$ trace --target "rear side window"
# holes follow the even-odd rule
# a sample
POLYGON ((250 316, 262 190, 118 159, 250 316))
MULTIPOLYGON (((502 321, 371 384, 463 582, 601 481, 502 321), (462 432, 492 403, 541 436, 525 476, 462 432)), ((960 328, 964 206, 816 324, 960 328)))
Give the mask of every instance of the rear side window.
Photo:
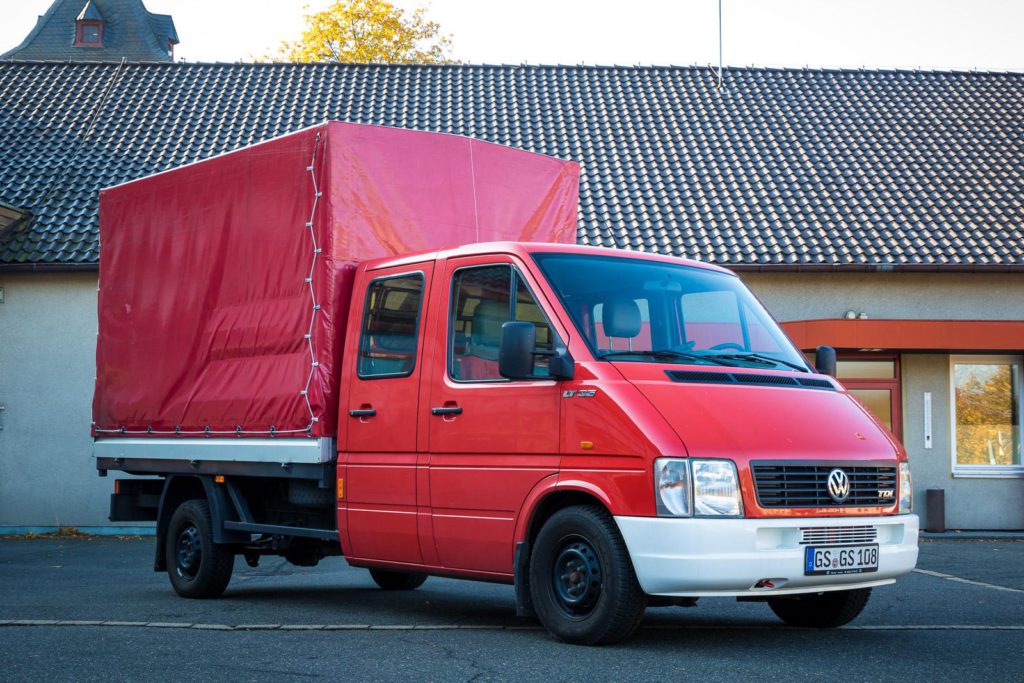
POLYGON ((371 282, 368 289, 362 326, 357 374, 364 379, 403 377, 410 375, 415 367, 419 323, 424 283, 423 273, 411 274, 379 278, 371 282))

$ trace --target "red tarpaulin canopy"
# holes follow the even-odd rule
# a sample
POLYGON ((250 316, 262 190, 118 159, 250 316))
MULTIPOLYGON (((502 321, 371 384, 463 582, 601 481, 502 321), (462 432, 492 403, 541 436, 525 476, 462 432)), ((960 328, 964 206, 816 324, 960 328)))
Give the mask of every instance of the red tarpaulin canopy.
POLYGON ((356 261, 484 240, 575 242, 579 168, 573 163, 456 136, 332 122, 100 192, 101 243, 97 377, 93 413, 96 436, 229 434, 333 436, 336 431, 338 368, 356 261))

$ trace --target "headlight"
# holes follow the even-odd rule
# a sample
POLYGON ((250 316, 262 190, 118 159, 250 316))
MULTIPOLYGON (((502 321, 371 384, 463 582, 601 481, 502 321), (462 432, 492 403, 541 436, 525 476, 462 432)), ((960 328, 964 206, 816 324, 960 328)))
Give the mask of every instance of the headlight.
POLYGON ((692 470, 694 513, 699 516, 723 516, 740 517, 743 513, 742 501, 735 464, 728 460, 692 460, 692 470))
POLYGON ((677 517, 687 517, 691 515, 689 475, 689 462, 684 459, 660 458, 655 460, 654 467, 654 476, 656 507, 658 516, 677 517))
POLYGON ((908 462, 901 462, 899 465, 899 499, 898 512, 903 513, 907 513, 911 512, 913 499, 910 467, 908 462))
POLYGON ((654 464, 654 480, 657 515, 665 517, 718 516, 741 517, 743 513, 742 500, 735 463, 728 460, 694 460, 675 458, 658 458, 654 464))

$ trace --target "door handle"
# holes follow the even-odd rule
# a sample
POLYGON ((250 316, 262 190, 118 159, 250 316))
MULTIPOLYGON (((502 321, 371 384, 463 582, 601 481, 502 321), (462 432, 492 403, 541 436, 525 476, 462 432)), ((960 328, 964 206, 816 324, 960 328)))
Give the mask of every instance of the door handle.
POLYGON ((377 412, 375 408, 361 408, 359 409, 353 409, 349 411, 349 415, 354 418, 371 417, 376 416, 377 412))
POLYGON ((460 406, 444 406, 440 407, 431 407, 431 413, 437 416, 458 415, 462 414, 463 410, 460 406))

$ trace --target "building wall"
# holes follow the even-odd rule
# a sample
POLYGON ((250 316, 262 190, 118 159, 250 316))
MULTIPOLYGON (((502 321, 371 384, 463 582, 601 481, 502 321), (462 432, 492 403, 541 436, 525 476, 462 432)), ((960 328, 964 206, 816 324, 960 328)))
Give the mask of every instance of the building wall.
MULTIPOLYGON (((5 302, 0 307, 0 403, 7 407, 0 415, 4 429, 0 433, 0 530, 6 527, 106 526, 111 480, 97 477, 91 456, 90 426, 96 328, 96 274, 86 273, 0 273, 5 302)), ((749 273, 744 278, 780 320, 839 317, 851 309, 877 317, 919 318, 1024 319, 1024 275, 924 274, 749 273)), ((917 511, 924 513, 924 488, 946 489, 947 526, 951 528, 1024 529, 1024 481, 1017 479, 952 479, 950 472, 948 356, 940 354, 906 354, 902 355, 904 435, 915 478, 917 511), (934 448, 923 449, 923 394, 932 391, 934 448)))
POLYGON ((974 478, 953 477, 951 473, 950 384, 950 356, 943 354, 903 354, 902 359, 902 403, 904 419, 903 441, 908 453, 915 486, 915 508, 923 517, 925 513, 925 488, 937 488, 945 490, 946 527, 954 529, 1024 529, 1024 479, 974 478), (924 392, 931 392, 932 414, 932 449, 925 449, 924 392))
POLYGON ((983 274, 966 272, 954 273, 776 273, 752 272, 741 275, 779 321, 843 317, 850 309, 873 318, 966 319, 1024 320, 1024 274, 1014 273, 983 274))
POLYGON ((95 368, 97 277, 95 273, 0 273, 0 285, 4 290, 4 302, 0 307, 0 402, 7 407, 0 418, 4 428, 0 433, 0 527, 84 527, 110 524, 107 519, 112 480, 99 478, 91 458, 91 405, 95 368))
MULTIPOLYGON (((786 273, 780 274, 752 273, 742 276, 780 321, 841 317, 849 310, 867 313, 871 318, 1024 320, 1024 274, 935 273, 786 273)), ((950 359, 948 354, 908 354, 901 354, 903 437, 915 483, 915 511, 925 517, 925 489, 936 488, 945 490, 946 526, 952 529, 1024 529, 1024 479, 953 477, 951 472, 950 359), (933 448, 924 448, 924 392, 931 392, 933 448)))

